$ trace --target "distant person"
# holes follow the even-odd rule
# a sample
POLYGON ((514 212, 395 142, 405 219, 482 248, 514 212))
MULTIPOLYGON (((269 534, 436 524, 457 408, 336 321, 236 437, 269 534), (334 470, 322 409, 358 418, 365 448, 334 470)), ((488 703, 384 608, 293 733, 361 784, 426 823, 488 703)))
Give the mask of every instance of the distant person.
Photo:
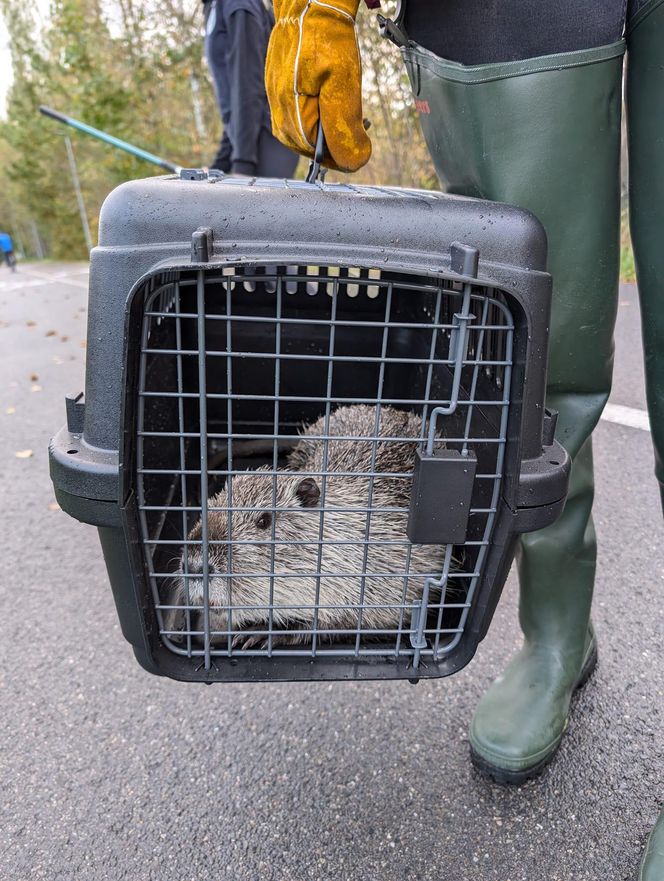
POLYGON ((0 250, 8 267, 14 272, 16 271, 16 257, 14 251, 13 242, 10 234, 0 231, 0 250))
POLYGON ((210 167, 232 174, 285 178, 293 177, 299 156, 284 146, 272 135, 270 111, 264 87, 264 68, 268 42, 274 23, 273 9, 261 0, 204 0, 206 24, 205 52, 214 83, 217 100, 223 124, 223 135, 218 152, 210 167))

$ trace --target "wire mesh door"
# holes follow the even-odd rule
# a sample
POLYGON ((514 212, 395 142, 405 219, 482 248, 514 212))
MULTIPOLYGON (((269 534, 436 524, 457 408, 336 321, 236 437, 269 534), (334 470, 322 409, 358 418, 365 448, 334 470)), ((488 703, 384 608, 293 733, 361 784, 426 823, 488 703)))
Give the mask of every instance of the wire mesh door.
POLYGON ((463 634, 494 527, 504 471, 514 327, 504 296, 491 288, 378 269, 311 265, 214 268, 156 275, 144 287, 137 402, 135 490, 146 573, 162 642, 174 653, 206 668, 261 657, 307 663, 330 656, 358 663, 381 661, 413 667, 436 662, 455 648, 463 634), (413 544, 405 534, 416 450, 470 453, 477 461, 465 541, 454 545, 413 544))

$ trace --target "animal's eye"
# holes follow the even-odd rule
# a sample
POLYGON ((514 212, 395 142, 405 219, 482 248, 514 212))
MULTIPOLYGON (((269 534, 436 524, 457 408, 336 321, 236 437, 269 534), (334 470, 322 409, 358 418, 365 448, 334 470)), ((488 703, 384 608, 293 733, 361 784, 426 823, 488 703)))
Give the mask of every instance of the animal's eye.
POLYGON ((256 526, 260 529, 266 529, 270 527, 272 523, 272 514, 269 512, 262 512, 256 520, 256 526))

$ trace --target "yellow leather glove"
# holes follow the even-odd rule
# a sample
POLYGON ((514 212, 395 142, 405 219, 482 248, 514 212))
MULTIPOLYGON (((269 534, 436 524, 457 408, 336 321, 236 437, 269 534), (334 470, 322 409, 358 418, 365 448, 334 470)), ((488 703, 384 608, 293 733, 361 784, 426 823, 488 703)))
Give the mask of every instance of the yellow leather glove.
POLYGON ((360 0, 274 0, 276 22, 270 38, 266 59, 265 84, 271 111, 273 133, 284 145, 311 159, 314 155, 319 118, 322 122, 326 143, 325 166, 343 171, 356 171, 368 161, 371 155, 371 143, 363 124, 361 84, 361 61, 355 31, 355 20, 360 0))

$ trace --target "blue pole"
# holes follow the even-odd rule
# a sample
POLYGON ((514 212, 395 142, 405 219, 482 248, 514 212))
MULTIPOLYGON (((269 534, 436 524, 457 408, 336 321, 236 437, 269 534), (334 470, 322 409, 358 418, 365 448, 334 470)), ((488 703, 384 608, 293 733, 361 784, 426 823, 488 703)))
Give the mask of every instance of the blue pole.
POLYGON ((168 171, 179 174, 181 167, 171 162, 139 148, 125 141, 115 137, 41 104, 39 110, 42 114, 72 127, 82 132, 92 136, 148 162, 161 167, 168 171))

